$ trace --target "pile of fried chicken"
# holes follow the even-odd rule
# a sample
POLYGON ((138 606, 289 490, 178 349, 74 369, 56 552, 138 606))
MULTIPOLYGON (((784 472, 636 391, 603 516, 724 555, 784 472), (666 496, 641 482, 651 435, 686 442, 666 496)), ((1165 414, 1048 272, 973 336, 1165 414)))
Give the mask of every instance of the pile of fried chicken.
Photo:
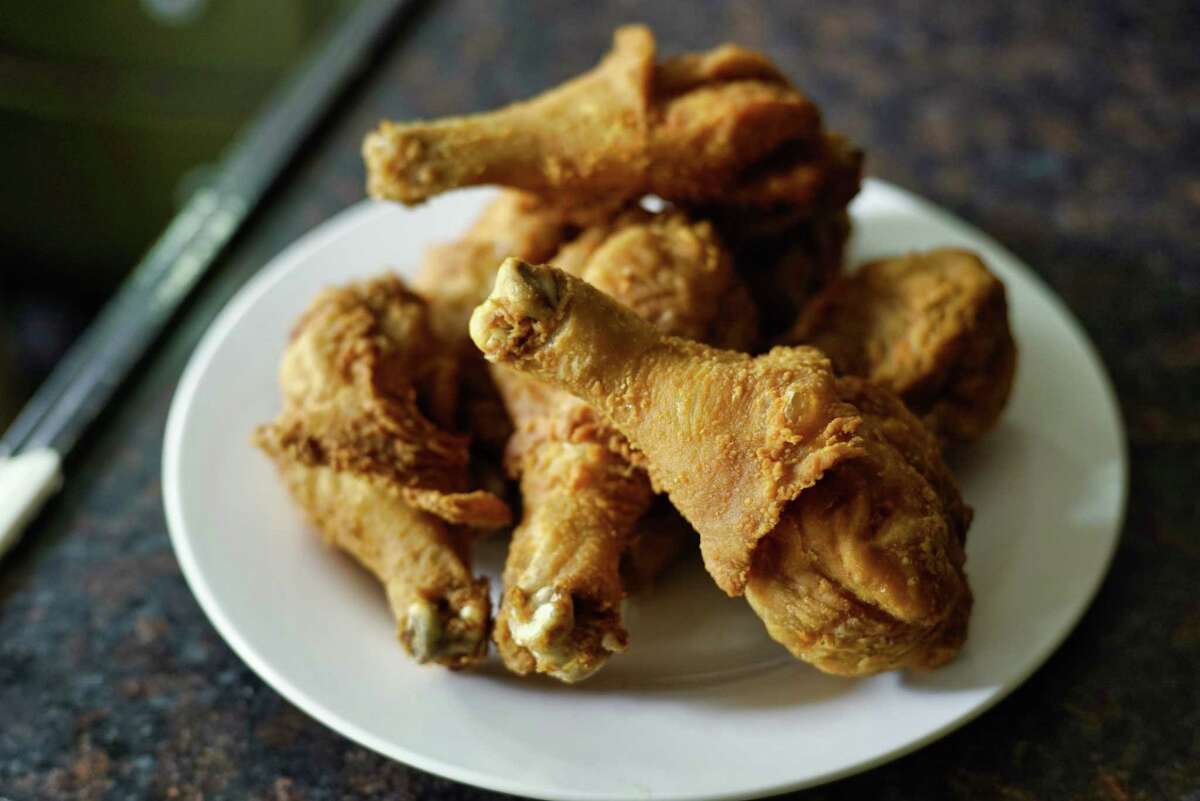
POLYGON ((975 440, 995 424, 1011 390, 1016 358, 1002 283, 970 252, 948 249, 898 255, 842 273, 849 205, 861 181, 861 152, 823 127, 818 109, 764 55, 731 45, 663 60, 648 29, 632 25, 616 31, 612 49, 594 69, 544 94, 490 113, 430 122, 380 124, 363 145, 371 197, 414 204, 459 187, 494 183, 503 189, 457 241, 431 248, 410 287, 393 274, 321 293, 296 324, 280 368, 284 410, 254 436, 323 538, 352 555, 382 582, 404 647, 414 659, 462 669, 486 660, 490 640, 510 671, 580 682, 631 646, 621 606, 698 540, 706 569, 721 590, 747 600, 772 638, 821 671, 851 676, 944 665, 963 647, 972 603, 963 547, 972 515, 942 454, 975 440), (474 539, 514 523, 498 609, 469 561, 474 539))

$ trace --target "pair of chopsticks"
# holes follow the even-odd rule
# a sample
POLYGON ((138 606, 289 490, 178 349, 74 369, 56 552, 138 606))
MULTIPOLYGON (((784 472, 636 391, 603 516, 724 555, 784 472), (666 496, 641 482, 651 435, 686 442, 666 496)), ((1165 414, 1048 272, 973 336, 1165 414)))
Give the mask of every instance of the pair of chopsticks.
POLYGON ((230 145, 211 181, 194 193, 93 322, 62 359, 0 439, 0 556, 15 543, 21 532, 62 483, 62 459, 72 449, 207 270, 313 131, 331 105, 365 67, 401 17, 417 0, 367 0, 340 23, 333 33, 271 100, 263 113, 230 145))

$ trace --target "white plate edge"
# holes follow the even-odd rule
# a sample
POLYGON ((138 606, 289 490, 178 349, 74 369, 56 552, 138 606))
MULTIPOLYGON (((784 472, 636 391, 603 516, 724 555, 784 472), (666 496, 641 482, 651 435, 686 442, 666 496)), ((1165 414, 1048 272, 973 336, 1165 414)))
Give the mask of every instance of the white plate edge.
MULTIPOLYGON (((389 206, 361 200, 288 245, 231 297, 209 326, 187 362, 172 400, 165 428, 162 473, 164 506, 170 538, 186 581, 209 620, 239 658, 288 701, 334 731, 378 753, 424 771, 484 789, 553 801, 627 801, 630 793, 570 792, 547 795, 542 789, 423 756, 370 734, 302 692, 261 658, 226 617, 205 583, 190 546, 180 533, 184 528, 176 469, 183 431, 195 388, 221 342, 251 306, 311 252, 369 222, 372 217, 392 211, 389 206)), ((1085 594, 1066 616, 1070 622, 1031 659, 1027 669, 993 690, 992 694, 966 714, 899 747, 847 767, 801 780, 709 794, 656 794, 645 796, 662 801, 731 801, 810 788, 870 770, 911 753, 972 722, 1000 702, 1045 664, 1074 630, 1094 600, 1110 570, 1127 512, 1129 484, 1128 440, 1114 386, 1096 348, 1076 316, 1038 272, 989 235, 920 196, 881 179, 866 178, 862 189, 896 197, 965 237, 977 239, 1000 253, 1037 288, 1039 294, 1065 321, 1073 343, 1085 353, 1104 390, 1103 401, 1117 439, 1121 467, 1116 529, 1103 563, 1085 594)))

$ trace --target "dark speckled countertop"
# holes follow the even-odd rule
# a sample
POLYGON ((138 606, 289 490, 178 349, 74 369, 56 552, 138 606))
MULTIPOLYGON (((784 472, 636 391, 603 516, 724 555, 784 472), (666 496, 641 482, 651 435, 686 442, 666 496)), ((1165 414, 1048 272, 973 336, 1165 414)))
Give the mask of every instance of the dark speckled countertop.
POLYGON ((1089 613, 1058 653, 1011 697, 973 723, 920 752, 859 776, 801 794, 805 798, 968 799, 1200 799, 1200 175, 1200 6, 1193 2, 843 3, 524 3, 474 1, 432 4, 400 30, 394 47, 325 128, 223 259, 221 266, 68 465, 69 485, 0 568, 0 797, 8 799, 333 799, 484 798, 492 795, 409 769, 354 745, 294 709, 239 661, 209 625, 186 586, 169 544, 160 495, 160 449, 167 406, 183 365, 206 325, 231 293, 289 241, 363 196, 358 141, 379 118, 459 114, 523 96, 591 66, 619 22, 643 19, 653 25, 665 50, 696 48, 731 39, 768 52, 823 105, 829 122, 868 148, 870 172, 924 194, 996 236, 1037 269, 1074 311, 1098 346, 1117 388, 1130 439, 1132 478, 1129 511, 1113 569, 1089 613))

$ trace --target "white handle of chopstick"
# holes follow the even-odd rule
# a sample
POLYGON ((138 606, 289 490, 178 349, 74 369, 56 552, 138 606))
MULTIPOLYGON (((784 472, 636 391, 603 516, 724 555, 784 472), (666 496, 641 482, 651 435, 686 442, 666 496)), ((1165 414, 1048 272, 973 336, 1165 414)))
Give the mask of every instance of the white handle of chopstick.
POLYGON ((62 486, 61 457, 57 452, 48 448, 40 448, 21 453, 17 456, 0 459, 0 557, 18 541, 22 532, 44 504, 62 486))

